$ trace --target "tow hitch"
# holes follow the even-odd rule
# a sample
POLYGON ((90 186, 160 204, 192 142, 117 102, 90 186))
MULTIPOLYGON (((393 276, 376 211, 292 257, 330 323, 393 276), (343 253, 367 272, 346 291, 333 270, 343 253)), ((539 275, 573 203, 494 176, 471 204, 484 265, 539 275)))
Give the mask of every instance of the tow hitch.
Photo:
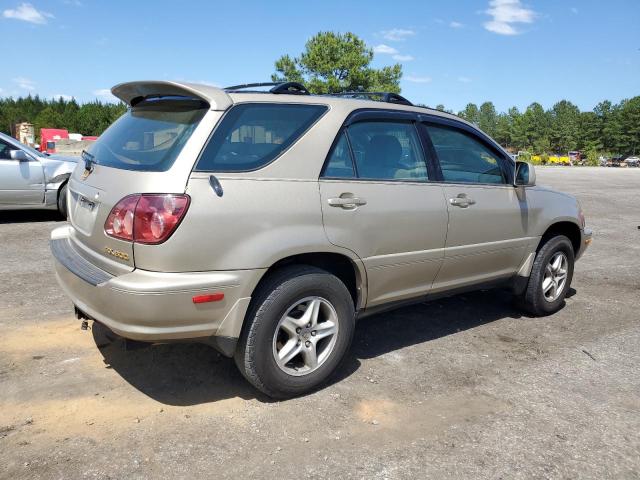
POLYGON ((91 317, 86 314, 75 305, 74 306, 74 313, 77 319, 82 320, 81 326, 81 330, 89 330, 89 326, 88 322, 89 320, 93 320, 91 317))

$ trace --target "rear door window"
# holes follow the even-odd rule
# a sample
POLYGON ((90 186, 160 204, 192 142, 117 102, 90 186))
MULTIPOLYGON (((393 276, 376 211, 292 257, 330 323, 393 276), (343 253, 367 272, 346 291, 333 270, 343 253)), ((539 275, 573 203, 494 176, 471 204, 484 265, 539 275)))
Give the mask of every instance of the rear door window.
POLYGON ((374 180, 423 181, 428 180, 428 173, 424 155, 415 126, 411 123, 379 121, 367 121, 353 124, 347 128, 346 133, 342 133, 335 145, 328 159, 323 176, 327 178, 356 178, 374 180))
POLYGON ((353 124, 347 129, 352 148, 359 178, 368 179, 417 181, 426 181, 428 177, 426 164, 415 126, 411 123, 372 121, 353 124))
POLYGON ((326 110, 327 106, 303 104, 293 104, 253 103, 251 104, 241 104, 234 107, 226 114, 210 138, 196 166, 196 171, 234 172, 255 170, 264 166, 276 159, 279 155, 299 139, 326 110))
POLYGON ((431 125, 425 125, 437 154, 443 177, 445 182, 460 183, 503 184, 508 183, 502 170, 500 157, 481 141, 466 133, 455 128, 431 125))

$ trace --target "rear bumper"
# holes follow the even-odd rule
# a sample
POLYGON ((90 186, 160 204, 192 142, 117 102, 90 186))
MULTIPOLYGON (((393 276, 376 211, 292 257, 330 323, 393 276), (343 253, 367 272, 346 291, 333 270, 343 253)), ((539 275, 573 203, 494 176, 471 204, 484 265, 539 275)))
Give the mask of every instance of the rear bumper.
POLYGON ((55 269, 59 284, 77 307, 86 314, 124 338, 148 342, 205 338, 215 336, 238 339, 251 294, 264 270, 243 270, 233 271, 170 273, 137 270, 117 276, 113 276, 92 264, 76 253, 70 240, 60 229, 52 233, 51 248, 55 261, 55 269), (193 304, 193 296, 216 292, 224 292, 224 298, 216 302, 193 304))

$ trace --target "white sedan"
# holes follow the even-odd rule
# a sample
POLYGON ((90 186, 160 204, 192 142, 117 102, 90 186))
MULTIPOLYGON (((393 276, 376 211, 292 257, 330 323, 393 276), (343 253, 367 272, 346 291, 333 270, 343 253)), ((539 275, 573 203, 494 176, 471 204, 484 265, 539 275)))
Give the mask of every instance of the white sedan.
POLYGON ((67 213, 67 182, 78 162, 77 158, 45 154, 19 142, 8 135, 0 133, 0 210, 39 209, 47 209, 58 210, 66 219, 67 213))

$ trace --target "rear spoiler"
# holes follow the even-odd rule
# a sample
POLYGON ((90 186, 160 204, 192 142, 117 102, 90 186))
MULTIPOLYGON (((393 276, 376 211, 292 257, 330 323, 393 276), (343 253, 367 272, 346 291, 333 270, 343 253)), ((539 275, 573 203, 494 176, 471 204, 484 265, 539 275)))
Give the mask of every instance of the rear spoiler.
POLYGON ((170 81, 135 81, 133 82, 122 83, 112 87, 111 92, 115 96, 130 106, 137 101, 147 97, 168 96, 184 96, 197 98, 206 102, 212 110, 224 111, 231 106, 233 102, 228 94, 222 89, 207 85, 186 83, 170 81))

